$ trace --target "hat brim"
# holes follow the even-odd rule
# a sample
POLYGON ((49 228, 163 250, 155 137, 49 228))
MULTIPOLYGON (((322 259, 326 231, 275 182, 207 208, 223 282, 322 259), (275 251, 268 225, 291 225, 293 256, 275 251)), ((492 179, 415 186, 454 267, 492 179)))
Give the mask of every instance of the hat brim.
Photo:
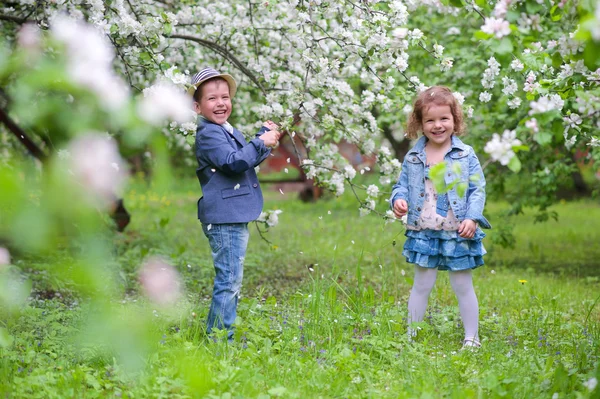
POLYGON ((232 99, 235 95, 237 90, 237 85, 234 79, 231 75, 227 74, 220 74, 218 75, 214 75, 207 78, 198 82, 194 85, 190 86, 187 91, 189 95, 193 96, 198 87, 203 83, 211 79, 217 78, 221 78, 225 80, 228 84, 229 88, 230 96, 232 99))

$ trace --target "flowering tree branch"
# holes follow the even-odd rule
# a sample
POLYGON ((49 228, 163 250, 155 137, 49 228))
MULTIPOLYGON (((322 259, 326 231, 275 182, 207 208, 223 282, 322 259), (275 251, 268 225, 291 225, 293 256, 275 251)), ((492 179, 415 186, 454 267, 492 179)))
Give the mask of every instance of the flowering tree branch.
POLYGON ((214 42, 200 38, 187 35, 177 34, 173 34, 167 37, 178 39, 181 39, 195 42, 216 52, 228 60, 234 65, 256 85, 265 96, 266 94, 266 90, 257 78, 249 69, 245 67, 243 63, 235 57, 232 53, 222 46, 214 42))

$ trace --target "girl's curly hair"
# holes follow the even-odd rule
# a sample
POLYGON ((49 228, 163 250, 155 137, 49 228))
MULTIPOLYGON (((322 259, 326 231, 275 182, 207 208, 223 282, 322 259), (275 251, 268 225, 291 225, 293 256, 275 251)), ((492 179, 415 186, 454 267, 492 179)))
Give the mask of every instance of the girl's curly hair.
POLYGON ((465 129, 466 127, 463 112, 461 106, 448 87, 442 86, 433 86, 417 95, 412 111, 409 117, 407 128, 407 137, 411 139, 417 139, 419 131, 422 131, 422 120, 424 111, 432 105, 440 106, 449 105, 454 121, 454 134, 460 136, 466 133, 465 129))

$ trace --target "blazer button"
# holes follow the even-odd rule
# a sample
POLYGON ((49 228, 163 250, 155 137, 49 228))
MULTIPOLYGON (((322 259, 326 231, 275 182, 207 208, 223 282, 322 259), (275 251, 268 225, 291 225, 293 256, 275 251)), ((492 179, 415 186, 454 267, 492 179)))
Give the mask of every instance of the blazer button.
POLYGON ((416 157, 413 157, 412 160, 414 162, 418 161, 417 160, 416 157))
POLYGON ((422 191, 420 194, 421 197, 424 197, 424 193, 422 191))
POLYGON ((418 206, 417 211, 421 211, 421 208, 419 207, 418 206))
POLYGON ((454 202, 452 203, 456 205, 456 201, 452 201, 454 202))
POLYGON ((257 182, 256 184, 255 182, 253 185, 254 188, 257 188, 258 186, 257 182))

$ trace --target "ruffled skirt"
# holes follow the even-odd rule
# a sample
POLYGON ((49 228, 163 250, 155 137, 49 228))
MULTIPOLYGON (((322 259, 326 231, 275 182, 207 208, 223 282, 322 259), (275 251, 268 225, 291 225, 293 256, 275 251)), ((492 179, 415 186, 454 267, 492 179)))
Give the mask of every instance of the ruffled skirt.
POLYGON ((485 233, 478 228, 473 239, 468 239, 460 237, 456 231, 432 230, 406 230, 405 234, 407 238, 404 247, 402 254, 406 257, 407 262, 416 264, 422 267, 454 271, 473 269, 483 265, 483 256, 487 253, 482 243, 485 233))

